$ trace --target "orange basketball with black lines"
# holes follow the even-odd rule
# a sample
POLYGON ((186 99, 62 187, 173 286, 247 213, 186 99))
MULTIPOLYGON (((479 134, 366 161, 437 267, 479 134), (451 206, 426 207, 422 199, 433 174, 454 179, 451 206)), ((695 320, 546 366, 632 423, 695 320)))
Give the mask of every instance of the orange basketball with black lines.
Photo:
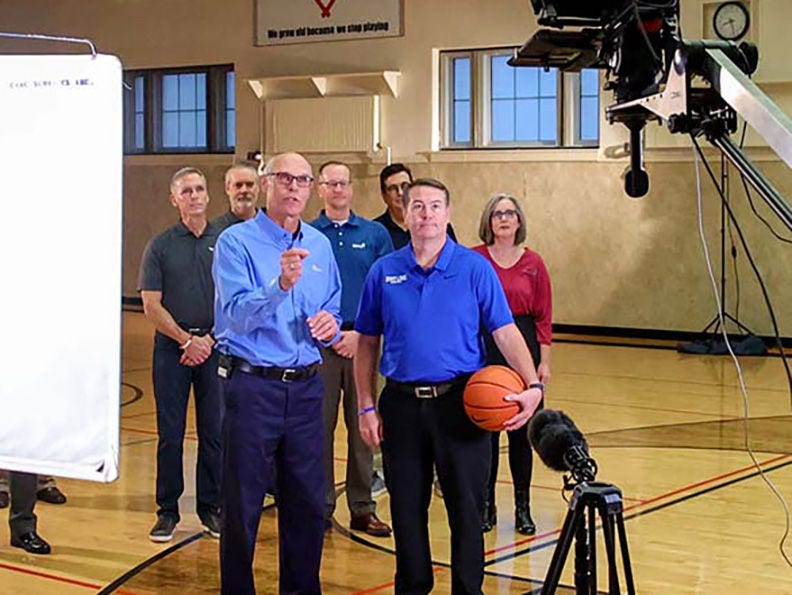
POLYGON ((499 365, 491 365, 483 368, 472 375, 466 385, 463 395, 465 411, 473 423, 482 428, 489 431, 498 431, 503 429, 503 423, 519 412, 519 405, 515 402, 502 400, 505 395, 519 393, 525 390, 525 385, 521 376, 508 367, 499 365))

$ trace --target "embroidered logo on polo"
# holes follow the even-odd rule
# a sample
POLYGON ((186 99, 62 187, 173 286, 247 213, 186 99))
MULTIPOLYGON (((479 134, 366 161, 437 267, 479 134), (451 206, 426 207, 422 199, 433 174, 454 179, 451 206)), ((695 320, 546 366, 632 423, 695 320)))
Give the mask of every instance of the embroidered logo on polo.
POLYGON ((364 242, 360 242, 362 243, 352 243, 351 246, 352 248, 357 249, 365 249, 366 247, 366 243, 364 242))
POLYGON ((407 281, 407 274, 403 274, 399 275, 385 275, 385 283, 395 285, 400 284, 407 281))

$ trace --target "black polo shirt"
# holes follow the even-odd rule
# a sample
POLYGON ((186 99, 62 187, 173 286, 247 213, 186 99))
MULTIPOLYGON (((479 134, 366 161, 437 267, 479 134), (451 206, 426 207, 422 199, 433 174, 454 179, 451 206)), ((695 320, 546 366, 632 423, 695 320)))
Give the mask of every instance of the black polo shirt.
POLYGON ((209 330, 213 327, 214 285, 211 272, 214 247, 221 230, 210 221, 201 236, 197 238, 181 221, 150 240, 146 247, 141 264, 138 286, 139 291, 162 291, 162 305, 184 330, 195 329, 209 330))
MULTIPOLYGON (((387 209, 383 214, 372 220, 381 224, 386 228, 390 235, 395 249, 397 250, 403 247, 409 243, 410 239, 409 231, 401 228, 398 224, 394 222, 387 209)), ((447 234, 452 240, 456 242, 456 237, 452 226, 449 221, 447 228, 447 234)))

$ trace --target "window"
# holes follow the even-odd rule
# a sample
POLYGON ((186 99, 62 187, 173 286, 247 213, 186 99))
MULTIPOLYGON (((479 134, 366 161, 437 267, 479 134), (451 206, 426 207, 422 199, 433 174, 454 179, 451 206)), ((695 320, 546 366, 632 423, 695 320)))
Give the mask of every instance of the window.
POLYGON ((510 48, 493 50, 454 51, 441 53, 442 138, 444 148, 500 148, 594 146, 598 145, 599 123, 599 75, 597 70, 584 70, 580 73, 562 73, 555 69, 511 67, 507 63, 513 52, 510 48))
POLYGON ((125 153, 218 153, 233 152, 235 147, 235 83, 233 67, 227 65, 192 68, 126 71, 125 78, 130 91, 125 94, 125 153))

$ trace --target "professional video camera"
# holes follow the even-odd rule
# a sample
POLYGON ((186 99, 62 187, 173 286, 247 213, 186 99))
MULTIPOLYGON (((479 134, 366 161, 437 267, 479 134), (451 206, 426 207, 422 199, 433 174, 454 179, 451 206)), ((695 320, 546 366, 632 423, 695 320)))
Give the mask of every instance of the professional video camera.
POLYGON ((729 137, 737 128, 737 113, 762 136, 787 164, 792 167, 792 121, 750 79, 758 64, 758 53, 754 44, 709 40, 690 41, 681 39, 679 23, 679 0, 530 0, 539 24, 552 29, 539 29, 516 53, 508 63, 513 66, 538 66, 574 72, 586 68, 606 69, 607 75, 605 89, 613 92, 615 103, 606 109, 607 121, 623 123, 630 131, 630 169, 625 178, 625 191, 631 196, 643 196, 648 190, 648 177, 643 167, 642 144, 643 129, 647 121, 657 119, 664 121, 672 133, 703 135, 722 150, 788 227, 792 230, 792 211, 775 189, 747 159, 729 137))

